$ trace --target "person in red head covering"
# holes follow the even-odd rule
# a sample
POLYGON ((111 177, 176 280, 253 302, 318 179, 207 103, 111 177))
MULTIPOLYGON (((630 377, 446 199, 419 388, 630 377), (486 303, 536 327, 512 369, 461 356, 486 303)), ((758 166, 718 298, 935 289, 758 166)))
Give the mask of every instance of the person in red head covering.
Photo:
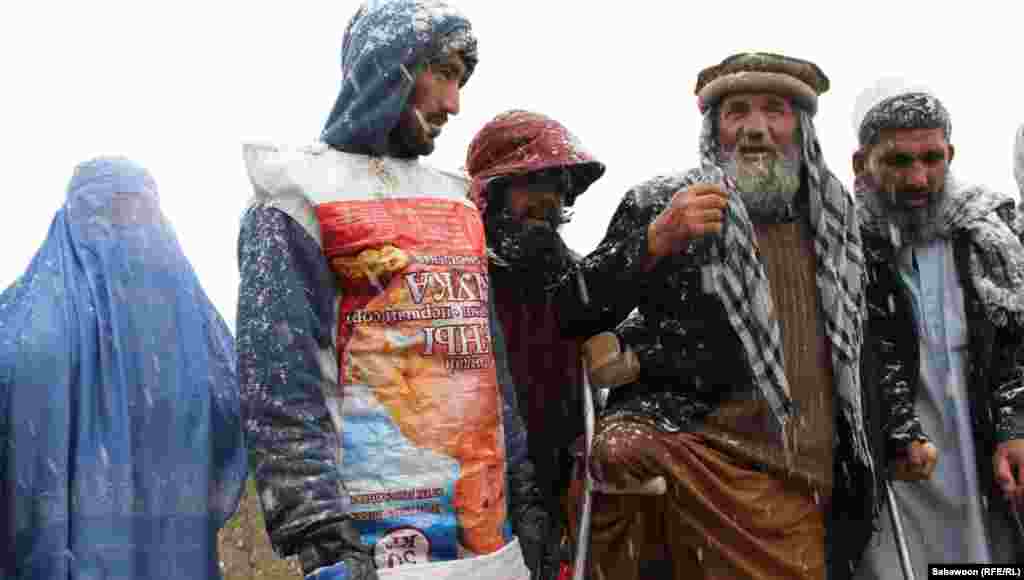
POLYGON ((558 231, 569 219, 569 209, 579 195, 604 174, 605 166, 584 149, 577 138, 562 124, 541 114, 516 109, 499 114, 478 132, 469 147, 466 168, 472 180, 470 197, 482 212, 491 261, 489 271, 495 293, 496 309, 505 333, 510 363, 520 407, 528 432, 530 457, 537 470, 537 481, 553 523, 549 553, 544 557, 547 566, 556 566, 558 541, 566 522, 559 500, 568 487, 571 465, 568 448, 583 429, 580 398, 580 339, 563 337, 562 329, 573 321, 561 320, 548 289, 562 277, 573 274, 573 264, 580 258, 569 249, 558 231))

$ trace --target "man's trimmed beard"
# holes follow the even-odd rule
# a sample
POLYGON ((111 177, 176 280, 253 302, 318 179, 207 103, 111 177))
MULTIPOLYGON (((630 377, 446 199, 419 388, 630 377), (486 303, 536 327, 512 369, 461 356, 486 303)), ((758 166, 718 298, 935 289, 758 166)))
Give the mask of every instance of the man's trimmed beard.
MULTIPOLYGON (((401 116, 398 122, 388 135, 389 147, 389 155, 394 157, 407 159, 430 155, 434 151, 436 139, 441 130, 433 125, 433 120, 427 119, 415 106, 408 106, 401 116)), ((434 120, 438 120, 439 115, 434 115, 434 120)))
POLYGON ((739 154, 737 149, 722 152, 722 167, 727 176, 733 180, 751 218, 755 223, 773 223, 794 218, 793 201, 801 185, 802 154, 799 149, 794 148, 779 155, 762 155, 759 160, 748 161, 739 154))

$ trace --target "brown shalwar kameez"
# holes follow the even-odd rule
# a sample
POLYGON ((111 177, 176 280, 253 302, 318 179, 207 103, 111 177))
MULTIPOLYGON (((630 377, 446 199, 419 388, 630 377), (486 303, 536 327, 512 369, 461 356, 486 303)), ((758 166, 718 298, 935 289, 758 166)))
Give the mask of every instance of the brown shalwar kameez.
POLYGON ((770 413, 761 399, 732 400, 721 405, 692 432, 665 433, 650 424, 621 418, 599 423, 593 450, 594 469, 611 484, 623 485, 662 475, 670 482, 667 495, 657 497, 596 495, 592 525, 592 548, 595 580, 639 580, 645 560, 668 559, 675 579, 784 579, 821 580, 825 578, 824 509, 831 495, 834 425, 832 381, 830 356, 818 306, 813 245, 805 225, 794 223, 757 226, 758 243, 782 327, 786 372, 797 411, 786 432, 792 452, 790 461, 770 426, 770 413))

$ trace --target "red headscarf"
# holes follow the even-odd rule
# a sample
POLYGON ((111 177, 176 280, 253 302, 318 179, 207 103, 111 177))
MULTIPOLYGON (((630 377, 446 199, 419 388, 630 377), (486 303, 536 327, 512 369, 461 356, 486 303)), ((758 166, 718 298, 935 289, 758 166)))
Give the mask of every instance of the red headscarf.
POLYGON ((551 168, 562 167, 572 171, 572 191, 566 204, 571 205, 577 195, 581 194, 604 173, 606 167, 584 149, 578 139, 560 123, 542 114, 520 110, 511 110, 498 115, 481 129, 470 144, 467 156, 466 169, 472 179, 470 197, 483 214, 487 205, 487 184, 491 178, 515 176, 551 168))

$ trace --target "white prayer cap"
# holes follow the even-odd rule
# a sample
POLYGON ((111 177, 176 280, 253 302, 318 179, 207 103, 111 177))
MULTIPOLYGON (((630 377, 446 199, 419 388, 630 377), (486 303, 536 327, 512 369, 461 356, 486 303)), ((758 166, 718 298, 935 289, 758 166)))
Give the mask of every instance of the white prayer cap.
POLYGON ((861 92, 856 99, 852 119, 854 134, 859 134, 861 126, 869 111, 884 100, 903 94, 912 93, 925 93, 933 96, 936 94, 928 86, 923 83, 912 81, 904 77, 896 76, 881 77, 871 86, 861 92))
POLYGON ((888 128, 899 129, 942 128, 948 140, 951 136, 952 127, 949 112, 928 86, 919 82, 911 82, 901 77, 886 77, 879 80, 872 86, 862 92, 855 103, 853 122, 859 145, 864 146, 876 140, 880 130, 888 128))

